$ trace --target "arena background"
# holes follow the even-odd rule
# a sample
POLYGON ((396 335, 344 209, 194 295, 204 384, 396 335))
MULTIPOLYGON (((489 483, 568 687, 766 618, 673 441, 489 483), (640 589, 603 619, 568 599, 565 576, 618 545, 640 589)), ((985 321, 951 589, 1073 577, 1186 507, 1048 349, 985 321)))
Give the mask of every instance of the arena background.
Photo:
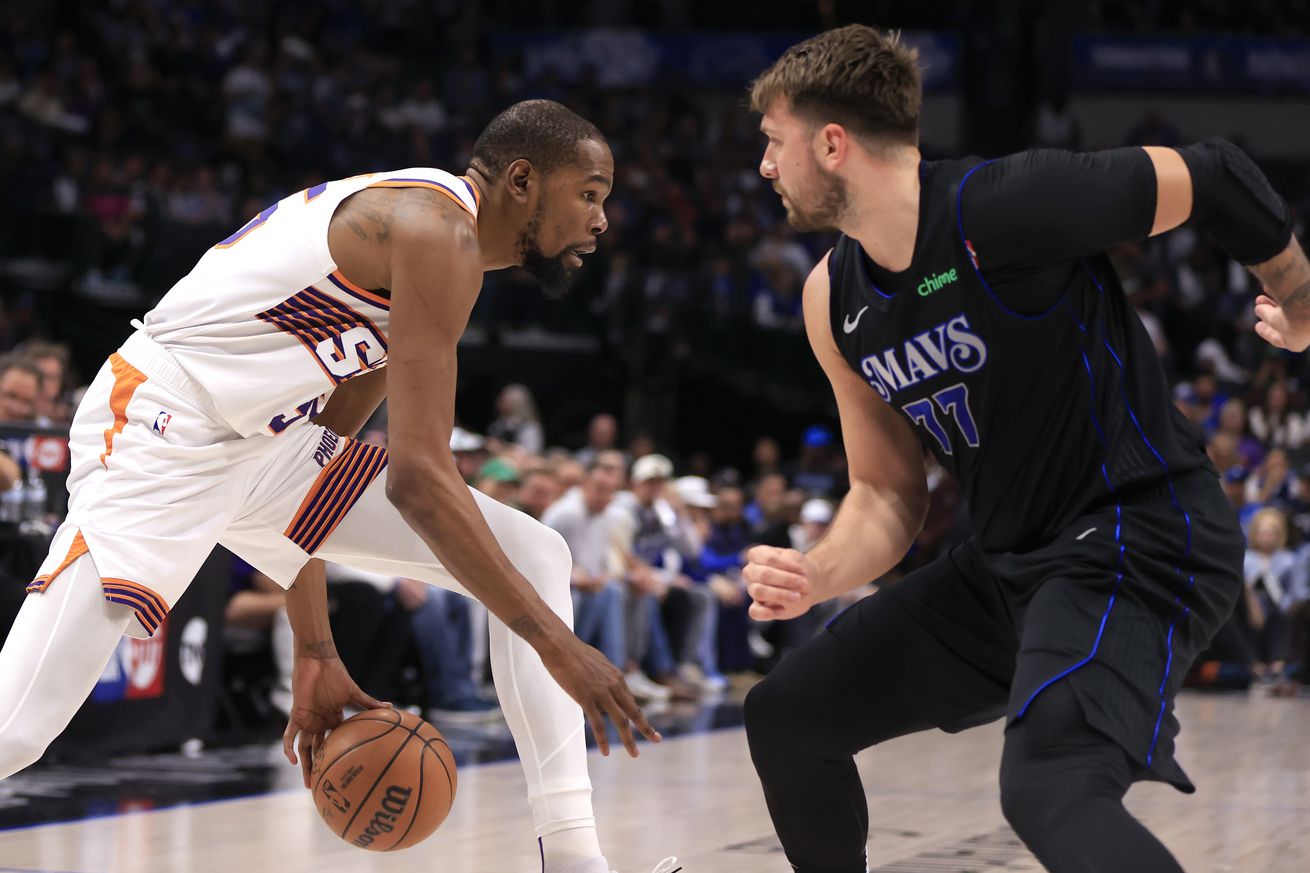
MULTIPOLYGON (((569 297, 551 303, 515 270, 490 275, 460 347, 458 422, 470 436, 494 431, 502 388, 520 383, 533 395, 548 451, 482 457, 476 470, 514 500, 525 469, 584 448, 595 415, 613 413, 629 459, 655 450, 671 458, 677 475, 703 475, 715 492, 742 486, 752 542, 818 522, 801 514, 811 500, 839 502, 845 479, 832 395, 808 348, 800 322, 800 283, 833 237, 795 234, 757 170, 764 142, 744 104, 748 82, 789 45, 823 28, 859 21, 902 30, 926 67, 921 149, 926 157, 993 156, 1031 147, 1095 149, 1128 145, 1177 145, 1221 135, 1249 152, 1294 210, 1302 239, 1310 200, 1310 1, 919 2, 763 1, 750 3, 397 0, 298 2, 57 1, 0 6, 0 347, 24 360, 67 353, 69 365, 44 405, 0 405, 1 431, 24 476, 0 503, 0 634, 7 628, 59 512, 58 440, 83 386, 144 314, 205 251, 271 202, 319 181, 422 164, 462 173, 475 135, 496 112, 520 98, 556 98, 596 123, 613 146, 617 175, 606 232, 569 297), (788 477, 776 512, 756 491, 770 471, 788 477), (761 456, 760 439, 776 441, 778 457, 761 456)), ((1151 333, 1184 412, 1204 431, 1245 524, 1267 507, 1282 518, 1287 636, 1278 640, 1235 619, 1236 650, 1214 656, 1231 687, 1267 689, 1304 677, 1310 530, 1306 357, 1268 349, 1251 331, 1255 282, 1206 239, 1188 228, 1111 253, 1126 289, 1151 333)), ((221 744, 278 729, 274 711, 251 701, 261 679, 208 670, 200 701, 171 699, 193 722, 157 736, 129 725, 160 722, 157 711, 129 711, 120 734, 147 748, 198 736, 221 744)), ((918 566, 967 533, 954 486, 934 478, 934 514, 905 567, 918 566)), ((210 615, 209 660, 248 669, 217 604, 187 606, 210 615)), ((761 671, 794 641, 773 635, 742 672, 761 671)), ((212 569, 212 584, 236 597, 252 584, 224 565, 212 569)), ((18 825, 60 813, 42 807, 0 822, 18 825)), ((183 659, 180 626, 168 651, 183 659)))

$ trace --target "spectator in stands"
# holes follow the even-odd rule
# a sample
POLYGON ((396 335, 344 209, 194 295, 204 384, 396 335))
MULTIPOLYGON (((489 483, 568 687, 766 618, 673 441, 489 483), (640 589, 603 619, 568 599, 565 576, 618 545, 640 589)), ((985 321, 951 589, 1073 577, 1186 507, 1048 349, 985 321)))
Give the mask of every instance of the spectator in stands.
POLYGON ((517 506, 520 482, 518 473, 513 463, 504 457, 498 456, 488 459, 480 468, 475 486, 478 490, 497 501, 509 506, 517 506))
POLYGON ((1252 519, 1244 564, 1245 588, 1237 609, 1244 623, 1248 639, 1255 651, 1257 660, 1254 669, 1258 676, 1278 676, 1289 654, 1289 627, 1287 615, 1295 603, 1305 599, 1305 593, 1295 589, 1295 556, 1287 549, 1288 529, 1286 516, 1278 509, 1266 508, 1258 511, 1252 519))
POLYGON ((232 593, 225 608, 223 635, 224 662, 223 681, 237 720, 250 725, 270 720, 269 704, 285 717, 291 705, 291 669, 294 661, 288 623, 286 639, 278 637, 275 630, 279 623, 286 624, 285 591, 271 579, 238 558, 233 558, 232 593))
POLYGON ((35 423, 44 392, 44 374, 41 368, 29 358, 14 354, 0 357, 0 421, 9 422, 35 423))
POLYGON ((637 458, 630 473, 633 496, 633 536, 628 561, 629 603, 628 632, 631 667, 641 665, 657 682, 669 686, 674 698, 695 696, 679 676, 687 665, 699 666, 698 657, 712 633, 711 614, 715 600, 709 592, 695 585, 682 570, 685 561, 698 558, 702 547, 699 532, 674 491, 665 489, 673 475, 673 465, 666 456, 653 453, 637 458))
POLYGON ((799 522, 791 527, 790 532, 792 547, 798 551, 805 552, 812 548, 826 532, 832 520, 834 512, 831 502, 822 498, 810 498, 801 506, 799 522))
POLYGON ((800 454, 796 463, 786 467, 792 487, 799 489, 809 497, 831 498, 845 492, 848 487, 844 456, 831 429, 823 425, 813 425, 805 429, 801 437, 800 454))
POLYGON ((1235 472, 1243 481, 1249 471, 1238 451, 1239 439, 1234 434, 1221 432, 1212 435, 1207 442, 1207 454, 1221 475, 1235 472))
POLYGON ((69 387, 66 383, 70 362, 70 354, 67 345, 40 340, 29 340, 17 347, 14 352, 30 359, 43 373, 42 388, 36 404, 36 422, 46 425, 66 423, 71 420, 72 410, 67 397, 69 387))
POLYGON ((1219 408, 1226 396, 1219 391, 1216 379, 1211 373, 1202 372, 1189 382, 1179 383, 1175 389, 1175 397, 1179 402, 1179 408, 1192 423, 1210 432, 1216 426, 1219 408))
POLYGON ((553 471, 547 467, 532 467, 523 472, 518 493, 518 508, 533 518, 540 521, 547 509, 560 498, 562 491, 559 480, 553 471))
POLYGON ((436 723, 475 724, 498 721, 502 712, 497 704, 478 695, 473 671, 473 612, 469 598, 455 592, 404 578, 395 580, 394 595, 396 603, 409 617, 409 625, 418 653, 429 707, 427 717, 436 723))
POLYGON ((1246 502, 1259 507, 1270 506, 1279 508, 1286 511, 1292 508, 1302 498, 1302 486, 1295 472, 1291 470, 1287 454, 1283 449, 1274 449, 1268 453, 1260 467, 1246 480, 1246 502))
POLYGON ((744 515, 751 528, 756 543, 790 548, 790 538, 787 519, 787 479, 783 474, 775 473, 763 476, 754 487, 754 499, 745 508, 744 515))
POLYGON ((545 440, 541 420, 531 393, 526 387, 520 384, 511 384, 504 387, 498 397, 496 404, 498 416, 488 427, 486 436, 499 442, 513 444, 521 447, 529 453, 538 454, 543 451, 545 440))
POLYGON ((1248 469, 1253 469, 1259 466, 1264 457, 1265 448, 1262 443, 1247 431, 1246 404, 1239 398, 1229 398, 1221 405, 1218 416, 1216 433, 1225 433, 1230 434, 1237 439, 1237 450, 1244 466, 1248 469))
MULTIPOLYGON (((579 638, 601 651, 616 666, 622 669, 627 662, 627 640, 625 624, 626 586, 621 582, 625 569, 624 554, 631 527, 625 510, 613 503, 617 482, 613 476, 593 463, 581 487, 566 494, 546 510, 541 521, 563 536, 573 557, 572 589, 574 606, 574 629, 579 638)), ((667 698, 667 690, 638 675, 636 684, 629 685, 637 699, 667 698)))
POLYGON ((483 466, 489 457, 483 437, 457 426, 451 430, 450 447, 461 475, 468 484, 476 484, 483 466))
POLYGON ((564 458, 555 462, 553 470, 559 482, 563 493, 567 493, 571 490, 580 486, 586 477, 586 467, 581 463, 571 458, 564 458))
POLYGON ((765 475, 780 472, 782 465, 782 456, 781 449, 776 439, 769 436, 761 436, 756 441, 752 453, 753 474, 757 480, 765 475))
POLYGON ((1307 422, 1302 414, 1290 408, 1290 398, 1286 381, 1280 380, 1270 383, 1265 389, 1261 403, 1250 408, 1248 415, 1250 433, 1268 448, 1298 449, 1305 443, 1307 434, 1307 422))
POLYGON ((600 413, 593 417, 589 423, 588 430, 587 444, 575 453, 575 459, 584 465, 589 465, 595 460, 597 453, 614 448, 618 445, 618 423, 616 418, 608 413, 600 413))

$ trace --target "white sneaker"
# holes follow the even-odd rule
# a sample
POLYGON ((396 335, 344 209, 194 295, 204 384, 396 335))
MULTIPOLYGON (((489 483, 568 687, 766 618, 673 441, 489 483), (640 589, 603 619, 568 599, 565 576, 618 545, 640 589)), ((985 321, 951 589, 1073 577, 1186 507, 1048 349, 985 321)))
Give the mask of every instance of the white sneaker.
POLYGON ((699 665, 687 663, 678 668, 677 675, 683 682, 701 691, 711 693, 720 692, 726 689, 728 685, 726 678, 720 675, 707 674, 699 665))
MULTIPOLYGON (((683 868, 676 866, 677 862, 677 857, 667 857, 658 864, 651 873, 679 873, 683 868)), ((612 871, 612 873, 618 873, 618 871, 612 871)))
POLYGON ((642 672, 637 669, 626 674, 624 678, 629 689, 637 701, 667 701, 671 695, 670 689, 651 680, 642 672))

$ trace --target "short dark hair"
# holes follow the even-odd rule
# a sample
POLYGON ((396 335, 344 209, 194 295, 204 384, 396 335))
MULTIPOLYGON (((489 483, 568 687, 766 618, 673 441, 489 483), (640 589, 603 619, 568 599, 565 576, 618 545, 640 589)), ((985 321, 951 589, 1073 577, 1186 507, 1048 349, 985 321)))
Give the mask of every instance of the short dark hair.
POLYGON ((596 126, 558 102, 542 99, 535 99, 516 103, 498 114, 485 128, 474 144, 470 166, 487 176, 496 177, 515 160, 526 159, 543 175, 577 160, 579 143, 590 139, 605 144, 605 139, 596 126))
POLYGON ((12 370, 19 370, 34 376, 39 386, 43 386, 45 377, 44 373, 33 359, 14 352, 0 356, 0 377, 12 370))
POLYGON ((915 49, 906 46, 896 31, 885 33, 864 25, 852 25, 824 32, 793 46, 753 82, 751 90, 751 109, 763 114, 777 98, 786 98, 793 113, 815 126, 838 123, 857 136, 868 140, 917 145, 923 86, 915 49))

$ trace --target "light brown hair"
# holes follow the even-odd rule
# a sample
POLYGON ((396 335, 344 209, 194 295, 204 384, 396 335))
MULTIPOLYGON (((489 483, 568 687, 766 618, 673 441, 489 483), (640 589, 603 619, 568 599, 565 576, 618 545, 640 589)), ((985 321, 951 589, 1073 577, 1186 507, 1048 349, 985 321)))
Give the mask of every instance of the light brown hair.
POLYGON ((794 114, 816 126, 835 122, 870 144, 896 143, 918 145, 918 123, 922 102, 922 83, 916 50, 901 43, 899 31, 884 33, 865 25, 851 25, 819 34, 790 48, 751 85, 751 110, 764 114, 778 98, 785 98, 794 114))

